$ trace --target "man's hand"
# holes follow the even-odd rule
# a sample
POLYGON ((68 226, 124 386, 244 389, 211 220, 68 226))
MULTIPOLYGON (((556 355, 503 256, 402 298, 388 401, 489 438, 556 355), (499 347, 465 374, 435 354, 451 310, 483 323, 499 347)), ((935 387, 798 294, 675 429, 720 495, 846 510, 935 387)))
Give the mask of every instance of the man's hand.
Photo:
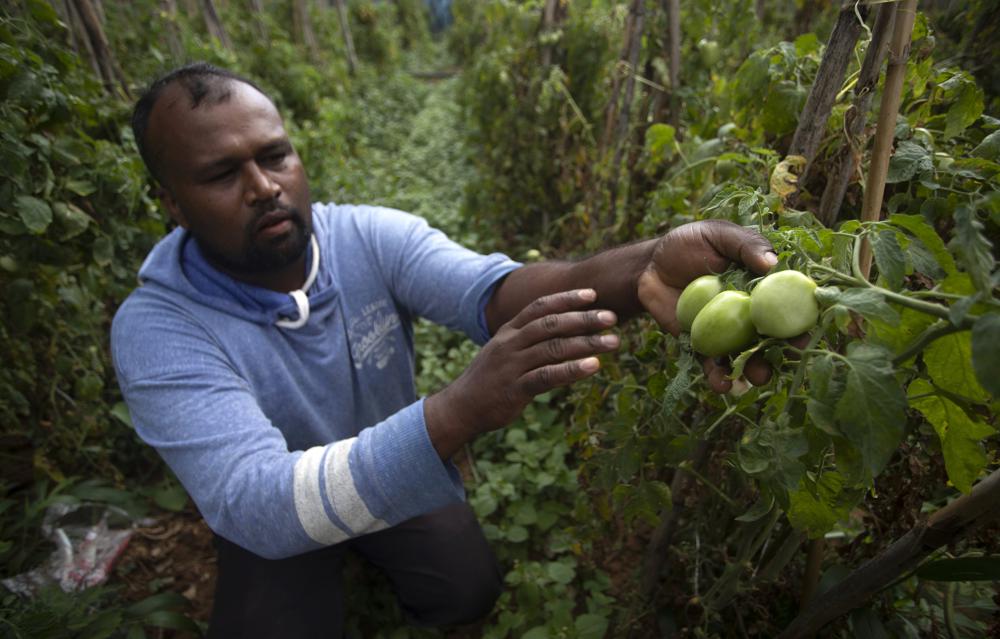
POLYGON ((590 288, 557 293, 542 297, 529 304, 512 319, 501 327, 460 376, 443 390, 427 398, 424 405, 425 419, 432 442, 441 457, 446 460, 465 443, 481 433, 501 428, 513 421, 536 395, 590 376, 599 369, 599 362, 595 355, 618 349, 619 337, 600 333, 617 323, 617 314, 607 310, 582 310, 596 302, 596 292, 590 288))
MULTIPOLYGON (((662 237, 654 248, 652 259, 638 280, 638 296, 641 303, 664 329, 675 335, 681 331, 676 315, 677 300, 686 285, 701 275, 722 273, 734 262, 739 263, 758 274, 766 274, 777 262, 777 257, 770 243, 760 234, 731 222, 720 220, 706 220, 683 225, 672 230, 662 237)), ((711 387, 718 392, 727 392, 733 383, 725 377, 729 374, 728 365, 709 359, 704 362, 706 377, 711 387)), ((766 383, 770 376, 770 368, 761 359, 751 359, 745 369, 745 375, 754 384, 766 383)))

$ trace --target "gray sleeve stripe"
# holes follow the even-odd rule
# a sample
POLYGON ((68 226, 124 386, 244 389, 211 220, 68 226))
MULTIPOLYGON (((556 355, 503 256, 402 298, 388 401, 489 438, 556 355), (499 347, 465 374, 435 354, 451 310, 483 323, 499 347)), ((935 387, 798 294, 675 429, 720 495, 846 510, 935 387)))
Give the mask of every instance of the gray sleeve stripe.
MULTIPOLYGON (((330 519, 325 510, 319 481, 321 465, 326 447, 313 447, 305 452, 297 461, 294 467, 294 502, 299 521, 310 538, 323 545, 331 545, 347 540, 350 536, 342 530, 330 519)), ((347 444, 348 450, 355 440, 350 438, 337 444, 347 444)))
POLYGON ((349 455, 356 438, 335 442, 330 447, 330 451, 326 458, 325 486, 327 497, 336 516, 356 535, 374 532, 388 527, 388 523, 374 516, 369 510, 359 493, 355 484, 349 463, 349 455))

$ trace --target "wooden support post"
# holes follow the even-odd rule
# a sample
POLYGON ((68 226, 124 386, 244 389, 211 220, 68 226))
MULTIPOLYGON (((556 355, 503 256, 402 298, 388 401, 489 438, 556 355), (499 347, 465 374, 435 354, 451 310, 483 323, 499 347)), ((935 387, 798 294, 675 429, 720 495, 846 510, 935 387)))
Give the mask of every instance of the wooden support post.
MULTIPOLYGON (((874 221, 880 219, 888 167, 892 150, 897 116, 901 102, 902 90, 913 27, 915 20, 917 0, 903 0, 897 11, 892 40, 889 47, 889 57, 868 177, 864 197, 862 221, 874 221)), ((866 241, 862 244, 859 262, 862 273, 867 278, 870 271, 872 256, 870 244, 866 241)))

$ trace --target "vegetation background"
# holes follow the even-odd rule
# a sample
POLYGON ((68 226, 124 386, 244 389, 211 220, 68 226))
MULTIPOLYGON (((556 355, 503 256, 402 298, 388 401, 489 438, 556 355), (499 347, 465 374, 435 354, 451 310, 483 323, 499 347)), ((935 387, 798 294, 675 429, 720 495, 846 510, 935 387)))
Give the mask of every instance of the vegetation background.
MULTIPOLYGON (((779 0, 455 0, 452 4, 414 0, 185 0, 15 0, 0 9, 0 575, 13 576, 43 564, 55 546, 40 533, 46 508, 57 503, 109 503, 144 521, 108 583, 79 593, 48 589, 30 600, 0 589, 0 637, 91 637, 199 636, 205 628, 214 572, 209 536, 182 488, 132 430, 110 366, 106 337, 111 316, 135 283, 137 266, 168 226, 127 127, 131 101, 156 74, 190 60, 207 60, 253 77, 276 99, 320 200, 385 204, 417 213, 470 247, 530 260, 579 256, 697 219, 719 217, 756 226, 771 236, 785 265, 807 271, 827 286, 823 319, 810 346, 790 362, 772 341, 757 345, 778 367, 774 382, 739 396, 710 394, 687 344, 640 318, 622 329, 624 348, 592 382, 539 398, 515 425, 476 441, 462 460, 469 497, 505 569, 507 587, 493 615, 480 625, 441 633, 407 628, 379 576, 352 565, 351 634, 358 637, 757 637, 786 636, 816 606, 837 612, 820 637, 1000 637, 997 408, 1000 355, 997 248, 1000 231, 1000 14, 992 1, 921 1, 902 61, 894 48, 885 78, 864 63, 912 3, 779 0), (876 577, 849 573, 871 558, 878 570, 896 539, 916 550, 876 577), (893 61, 902 72, 898 103, 883 127, 874 118, 885 107, 893 61), (873 271, 863 265, 861 237, 874 249, 873 271), (960 512, 961 525, 939 528, 944 513, 960 512), (826 195, 839 174, 846 185, 839 198, 826 195), (888 163, 882 181, 868 182, 882 158, 888 163), (863 600, 844 603, 844 590, 865 591, 863 600), (876 151, 887 130, 892 160, 876 151), (828 108, 815 108, 826 85, 828 108), (885 193, 873 210, 865 197, 885 193)), ((416 327, 421 393, 454 379, 474 353, 473 346, 429 324, 416 327)))

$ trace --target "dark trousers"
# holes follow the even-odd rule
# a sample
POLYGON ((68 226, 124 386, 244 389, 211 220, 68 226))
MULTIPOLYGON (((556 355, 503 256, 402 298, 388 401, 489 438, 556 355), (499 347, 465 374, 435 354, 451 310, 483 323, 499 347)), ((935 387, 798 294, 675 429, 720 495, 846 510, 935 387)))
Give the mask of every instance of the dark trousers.
POLYGON ((404 613, 417 626, 446 626, 470 623, 488 615, 499 595, 502 583, 499 568, 470 507, 462 503, 410 520, 396 526, 306 554, 279 560, 266 560, 216 535, 218 578, 208 637, 212 639, 230 638, 337 639, 343 636, 344 612, 342 573, 345 554, 352 549, 385 572, 404 613))

